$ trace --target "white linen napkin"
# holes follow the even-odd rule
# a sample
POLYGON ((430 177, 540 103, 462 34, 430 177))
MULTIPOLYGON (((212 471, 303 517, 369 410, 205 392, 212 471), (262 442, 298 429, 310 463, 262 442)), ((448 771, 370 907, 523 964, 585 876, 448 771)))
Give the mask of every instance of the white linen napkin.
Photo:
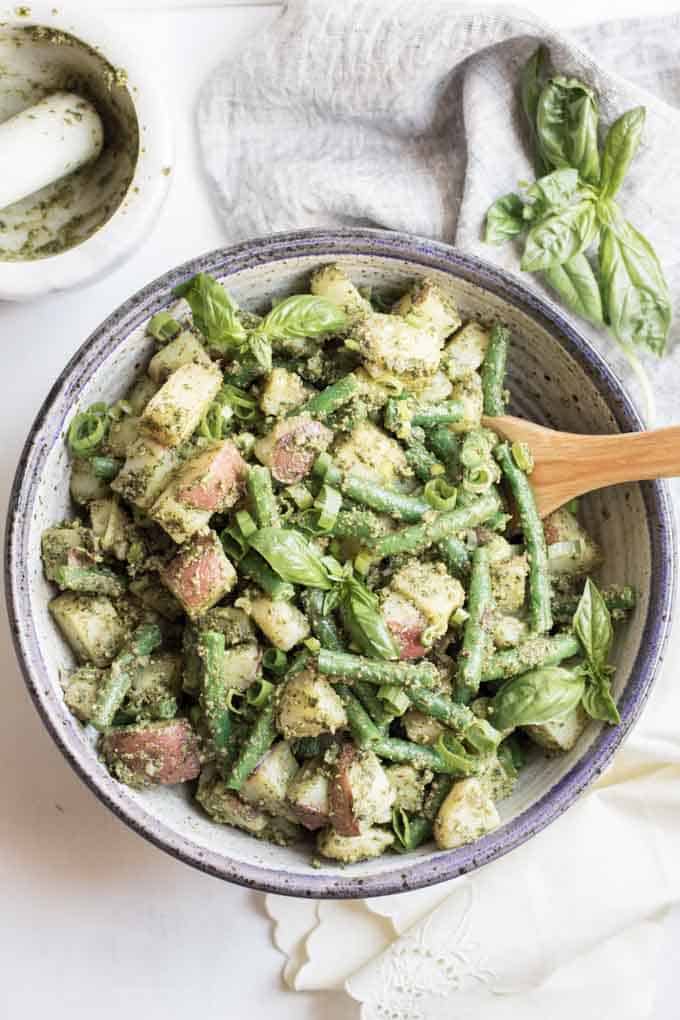
MULTIPOLYGON (((540 41, 547 45, 559 71, 584 79, 597 90, 606 124, 636 104, 648 108, 644 139, 619 198, 629 219, 648 235, 665 266, 673 294, 680 292, 680 16, 604 24, 566 36, 519 9, 479 9, 438 0, 291 0, 281 17, 238 57, 213 73, 204 90, 198 113, 203 158, 225 226, 226 241, 304 226, 377 226, 439 237, 518 273, 518 248, 489 248, 480 240, 484 213, 493 200, 533 174, 517 96, 518 69, 540 41)), ((641 721, 602 779, 565 816, 513 853, 471 875, 436 888, 378 900, 319 904, 268 896, 276 944, 288 956, 283 978, 295 989, 345 988, 361 1005, 363 1020, 517 1020, 603 1020, 647 1020, 653 1005, 655 965, 667 912, 680 901, 680 693, 672 668, 680 647, 680 628, 676 627, 664 671, 641 721)), ((650 366, 660 425, 673 421, 680 375, 680 347, 672 339, 669 356, 650 366)), ((611 340, 580 320, 578 326, 624 377, 628 371, 611 340)), ((525 283, 541 290, 539 279, 521 274, 525 283)))

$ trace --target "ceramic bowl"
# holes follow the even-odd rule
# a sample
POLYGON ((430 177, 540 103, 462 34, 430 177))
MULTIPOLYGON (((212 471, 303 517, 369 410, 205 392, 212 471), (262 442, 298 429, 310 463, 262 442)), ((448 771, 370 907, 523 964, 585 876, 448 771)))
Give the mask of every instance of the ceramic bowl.
POLYGON ((456 299, 463 317, 500 318, 512 327, 514 339, 509 369, 512 412, 572 432, 597 433, 637 430, 641 422, 619 380, 558 311, 504 272, 443 244, 401 234, 359 229, 340 231, 303 231, 248 242, 196 258, 148 285, 117 310, 89 338, 57 379, 30 433, 18 468, 10 509, 7 556, 9 607, 18 654, 31 695, 49 731, 76 771, 102 801, 125 822, 156 845, 199 869, 233 882, 282 894, 338 898, 387 894, 440 882, 477 868, 516 847, 560 815, 603 769, 634 723, 651 689, 665 644, 674 591, 674 532, 667 488, 661 483, 620 486, 583 499, 584 520, 606 552, 602 581, 634 583, 641 597, 629 625, 619 628, 615 650, 618 667, 615 689, 623 722, 616 728, 591 724, 571 753, 550 759, 539 757, 524 771, 515 793, 499 805, 503 824, 497 830, 473 844, 445 853, 426 847, 407 856, 390 855, 342 869, 328 862, 312 869, 310 846, 282 849, 212 822, 192 803, 190 789, 181 787, 136 792, 116 782, 96 757, 94 733, 82 728, 64 705, 59 676, 71 666, 70 656, 46 612, 51 591, 41 573, 39 542, 42 529, 69 514, 68 457, 63 439, 65 427, 77 406, 120 398, 152 350, 143 326, 151 315, 171 302, 172 287, 201 270, 218 276, 246 309, 259 310, 270 298, 304 289, 311 269, 327 261, 338 261, 358 284, 393 287, 427 274, 456 299))

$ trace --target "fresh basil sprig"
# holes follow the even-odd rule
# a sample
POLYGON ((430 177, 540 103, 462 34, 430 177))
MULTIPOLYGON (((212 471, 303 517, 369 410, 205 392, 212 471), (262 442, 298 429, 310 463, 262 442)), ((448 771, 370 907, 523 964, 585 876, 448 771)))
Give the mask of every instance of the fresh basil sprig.
POLYGON ((596 585, 588 578, 573 618, 573 629, 581 644, 586 658, 585 676, 586 684, 582 700, 583 707, 592 718, 615 724, 620 723, 620 715, 612 696, 610 684, 614 668, 608 664, 608 660, 613 640, 613 630, 610 611, 596 585))
POLYGON ((539 668, 508 680, 499 690, 492 701, 489 719, 494 727, 502 731, 509 731, 519 726, 538 725, 562 719, 571 713, 583 699, 585 682, 580 668, 570 670, 559 666, 539 668))
POLYGON ((325 298, 312 295, 294 295, 277 303, 265 318, 260 327, 259 332, 271 340, 301 339, 320 336, 324 334, 337 332, 347 325, 347 318, 342 309, 325 298))
POLYGON ((174 296, 183 298, 189 303, 195 325, 212 346, 219 350, 227 350, 244 344, 248 336, 246 330, 238 316, 238 307, 223 286, 209 274, 199 272, 196 276, 175 288, 174 296))
POLYGON ((380 611, 378 599, 366 586, 352 575, 343 583, 339 599, 340 610, 343 622, 351 638, 363 654, 373 658, 392 660, 399 658, 399 648, 380 611))
POLYGON ((535 150, 538 179, 521 194, 510 193, 499 198, 487 211, 485 237, 487 243, 500 244, 527 231, 521 266, 525 271, 540 272, 569 308, 597 325, 606 325, 617 340, 643 386, 650 418, 654 402, 651 387, 636 352, 641 348, 660 356, 664 353, 672 315, 671 297, 661 264, 649 241, 628 222, 614 201, 639 145, 646 117, 643 106, 626 112, 609 128, 601 155, 598 140, 599 113, 596 94, 581 81, 551 74, 547 51, 540 47, 526 63, 520 75, 521 95, 535 150))
POLYGON ((289 583, 327 590, 332 589, 334 581, 330 575, 326 559, 299 531, 274 527, 260 528, 249 539, 249 543, 268 563, 281 579, 289 583))

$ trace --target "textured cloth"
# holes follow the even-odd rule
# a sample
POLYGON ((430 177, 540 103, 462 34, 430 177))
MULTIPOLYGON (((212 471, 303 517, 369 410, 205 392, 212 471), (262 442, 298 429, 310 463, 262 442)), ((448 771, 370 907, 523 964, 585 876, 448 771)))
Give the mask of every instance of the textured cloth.
MULTIPOLYGON (((648 108, 644 138, 619 198, 627 216, 655 244, 674 295, 680 290, 680 17, 605 24, 571 34, 557 33, 522 10, 463 7, 437 0, 334 0, 294 0, 270 29, 209 79, 198 110, 202 151, 229 242, 288 228, 362 225, 408 231, 445 240, 519 273, 519 246, 487 247, 480 238, 488 204, 533 175, 528 139, 517 95, 518 70, 540 41, 548 46, 559 72, 580 77, 597 91, 605 125, 634 105, 648 108)), ((680 691, 666 668, 644 717, 602 780, 559 821, 505 858, 448 885, 379 901, 319 904, 268 897, 277 943, 288 958, 283 977, 295 988, 346 988, 361 1005, 364 1020, 515 1019, 586 1020, 647 1020, 653 1007, 656 956, 663 949, 664 917, 680 900, 680 736, 680 691)), ((659 425, 674 420, 680 356, 671 336, 671 353, 661 363, 647 358, 656 393, 659 425)), ((576 324, 629 382, 629 374, 612 341, 583 321, 576 324)), ((523 282, 541 290, 539 278, 522 273, 523 282)), ((667 663, 680 648, 677 626, 667 663)))

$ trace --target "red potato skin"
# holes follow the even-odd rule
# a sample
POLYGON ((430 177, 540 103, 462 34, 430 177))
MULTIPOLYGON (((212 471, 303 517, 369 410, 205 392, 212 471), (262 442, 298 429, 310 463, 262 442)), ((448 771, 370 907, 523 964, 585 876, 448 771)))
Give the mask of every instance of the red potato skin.
POLYGON ((245 489, 248 467, 233 442, 226 440, 216 450, 208 468, 201 477, 181 488, 178 493, 178 500, 188 506, 197 509, 214 512, 226 509, 234 505, 241 497, 245 489))
POLYGON ((322 424, 311 419, 299 423, 280 438, 274 449, 271 460, 271 471, 274 478, 284 484, 295 484, 308 475, 319 453, 327 448, 333 437, 332 432, 322 424))
POLYGON ((101 737, 101 750, 106 762, 121 779, 124 774, 126 781, 134 785, 173 785, 197 778, 201 770, 198 739, 187 720, 176 719, 165 722, 136 725, 112 730, 101 737))
POLYGON ((223 597, 225 584, 231 581, 231 574, 228 570, 228 562, 218 538, 214 532, 196 537, 175 556, 161 571, 161 580, 185 607, 190 616, 200 615, 223 597), (212 593, 218 594, 211 602, 212 593))
POLYGON ((400 649, 400 658, 401 660, 418 658, 426 656, 428 651, 421 643, 421 639, 423 627, 415 625, 410 627, 401 625, 393 621, 387 621, 388 627, 395 638, 400 649))
POLYGON ((328 825, 329 821, 329 816, 324 813, 313 808, 295 804, 292 808, 293 813, 301 825, 309 831, 315 831, 328 825))
POLYGON ((357 758, 357 750, 351 745, 345 744, 338 757, 329 785, 329 803, 331 824, 338 834, 344 836, 359 836, 360 828, 357 820, 354 815, 353 796, 349 776, 349 769, 351 765, 357 758))

